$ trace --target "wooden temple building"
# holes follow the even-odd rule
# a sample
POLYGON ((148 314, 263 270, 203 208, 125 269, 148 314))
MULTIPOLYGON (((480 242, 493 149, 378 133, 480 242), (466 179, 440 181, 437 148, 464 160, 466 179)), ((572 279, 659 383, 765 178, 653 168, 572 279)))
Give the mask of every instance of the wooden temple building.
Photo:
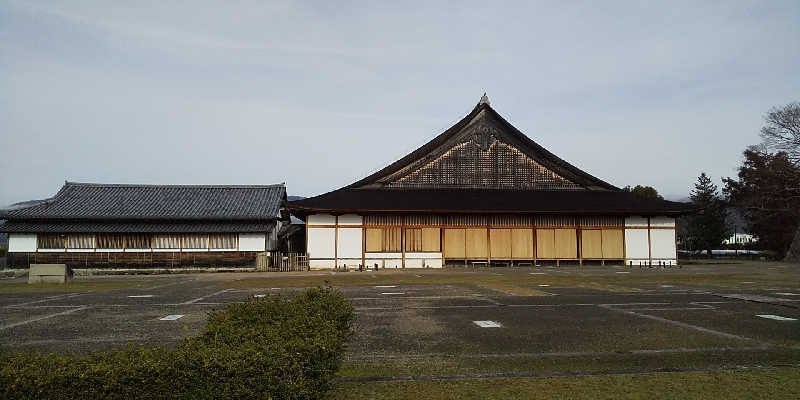
POLYGON ((93 267, 120 267, 241 266, 254 265, 258 254, 279 247, 278 232, 289 220, 289 214, 282 208, 287 196, 284 184, 252 186, 210 185, 143 185, 67 183, 52 198, 19 203, 0 211, 0 231, 9 233, 8 266, 14 268, 26 268, 32 263, 64 263, 76 268, 93 267))
POLYGON ((640 197, 620 189, 579 169, 540 146, 509 123, 492 108, 485 96, 467 116, 423 146, 377 172, 343 188, 317 196, 287 203, 287 210, 306 221, 306 242, 310 268, 328 268, 363 265, 390 268, 421 267, 439 268, 446 264, 485 263, 537 264, 542 262, 607 263, 634 265, 673 265, 677 263, 675 217, 689 211, 687 204, 640 197))

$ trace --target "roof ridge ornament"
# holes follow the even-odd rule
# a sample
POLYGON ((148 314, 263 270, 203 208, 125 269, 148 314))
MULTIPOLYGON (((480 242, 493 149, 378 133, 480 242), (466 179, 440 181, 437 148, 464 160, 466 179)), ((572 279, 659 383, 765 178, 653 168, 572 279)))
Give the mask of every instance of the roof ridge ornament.
POLYGON ((490 105, 490 101, 485 91, 483 95, 480 99, 478 104, 480 105, 483 104, 490 105))

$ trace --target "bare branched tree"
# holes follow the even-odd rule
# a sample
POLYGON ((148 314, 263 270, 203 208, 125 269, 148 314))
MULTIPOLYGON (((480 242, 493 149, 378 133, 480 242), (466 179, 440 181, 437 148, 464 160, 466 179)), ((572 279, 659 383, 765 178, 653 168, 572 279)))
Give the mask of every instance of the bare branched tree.
POLYGON ((800 164, 800 102, 793 102, 781 107, 776 107, 769 111, 765 118, 766 124, 761 130, 760 134, 764 145, 771 153, 784 152, 793 163, 800 164))

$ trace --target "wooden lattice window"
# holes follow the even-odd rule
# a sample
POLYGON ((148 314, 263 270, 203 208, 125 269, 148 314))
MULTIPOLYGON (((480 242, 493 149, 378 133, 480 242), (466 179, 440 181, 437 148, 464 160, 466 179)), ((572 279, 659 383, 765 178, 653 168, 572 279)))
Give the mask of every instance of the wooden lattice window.
POLYGON ((38 234, 37 237, 37 247, 40 249, 66 249, 66 236, 59 234, 38 234))
POLYGON ((100 234, 96 236, 96 247, 99 249, 122 249, 124 240, 122 235, 100 234))
POLYGON ((150 249, 151 247, 150 239, 151 239, 150 235, 140 234, 134 234, 130 235, 124 235, 124 244, 126 249, 150 249))
POLYGON ((186 234, 183 237, 182 249, 208 249, 208 235, 204 234, 186 234))
POLYGON ((181 235, 155 235, 153 238, 152 245, 154 249, 181 249, 181 235))
POLYGON ((213 234, 209 235, 210 245, 210 249, 233 250, 237 249, 237 240, 238 236, 235 234, 213 234))

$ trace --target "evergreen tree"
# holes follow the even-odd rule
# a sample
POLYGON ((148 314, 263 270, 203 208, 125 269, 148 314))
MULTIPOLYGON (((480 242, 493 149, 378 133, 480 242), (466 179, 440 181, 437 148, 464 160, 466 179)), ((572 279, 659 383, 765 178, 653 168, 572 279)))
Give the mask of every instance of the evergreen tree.
POLYGON ((699 177, 694 189, 690 194, 690 198, 698 210, 698 214, 691 217, 688 224, 689 239, 692 243, 694 248, 705 250, 711 255, 711 250, 721 245, 724 240, 728 237, 729 231, 726 220, 726 212, 724 203, 719 195, 718 188, 707 175, 703 172, 699 177))

